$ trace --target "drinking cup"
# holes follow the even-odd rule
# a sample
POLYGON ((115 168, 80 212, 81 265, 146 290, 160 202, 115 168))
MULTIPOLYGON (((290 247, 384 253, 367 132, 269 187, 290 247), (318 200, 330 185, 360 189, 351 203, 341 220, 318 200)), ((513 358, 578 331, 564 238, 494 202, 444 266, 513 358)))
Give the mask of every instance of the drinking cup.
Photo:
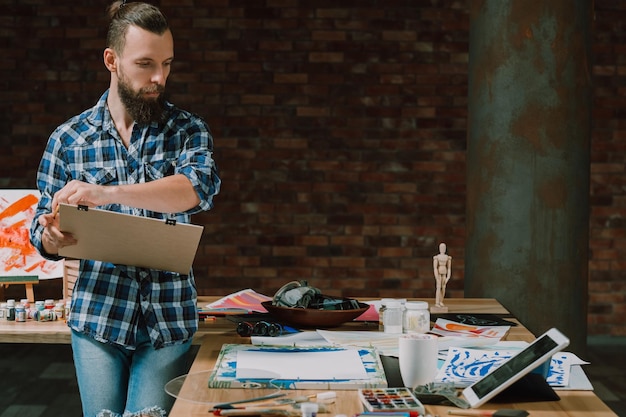
POLYGON ((433 382, 437 373, 437 363, 438 357, 437 336, 425 334, 404 334, 399 337, 399 367, 404 386, 412 389, 418 386, 433 382))

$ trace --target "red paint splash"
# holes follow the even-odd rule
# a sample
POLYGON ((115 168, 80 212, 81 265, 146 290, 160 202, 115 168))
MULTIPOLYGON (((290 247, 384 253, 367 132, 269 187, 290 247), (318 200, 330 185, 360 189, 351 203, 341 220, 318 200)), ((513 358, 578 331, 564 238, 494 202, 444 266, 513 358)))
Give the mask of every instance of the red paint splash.
POLYGON ((16 269, 20 269, 26 272, 31 272, 39 267, 44 272, 49 272, 53 270, 55 266, 54 262, 49 262, 39 257, 37 251, 31 244, 29 238, 29 226, 34 214, 33 206, 37 203, 38 199, 34 194, 28 194, 13 203, 0 212, 0 247, 3 251, 0 257, 0 272, 6 272, 16 269), (19 214, 23 214, 11 224, 10 219, 19 214))

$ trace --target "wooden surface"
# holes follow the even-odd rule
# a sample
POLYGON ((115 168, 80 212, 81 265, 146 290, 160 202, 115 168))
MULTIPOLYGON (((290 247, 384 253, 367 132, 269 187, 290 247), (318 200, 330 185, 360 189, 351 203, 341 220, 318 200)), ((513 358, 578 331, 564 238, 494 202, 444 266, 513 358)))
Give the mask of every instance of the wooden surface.
MULTIPOLYGON (((4 319, 0 319, 0 343, 36 343, 59 344, 70 344, 70 330, 65 321, 63 320, 47 322, 39 322, 30 320, 23 322, 8 321, 4 319)), ((212 321, 200 321, 199 330, 194 340, 194 344, 206 333, 217 334, 229 331, 233 329, 233 323, 223 318, 212 321)), ((198 305, 203 306, 221 297, 214 296, 204 296, 198 298, 198 305)))
MULTIPOLYGON (((26 322, 19 322, 0 320, 0 343, 29 343, 70 344, 70 331, 65 321, 43 322, 38 322, 30 320, 26 322)), ((507 310, 494 300, 488 299, 446 299, 446 303, 452 312, 459 311, 470 311, 478 313, 508 314, 507 310)), ((227 332, 233 332, 234 324, 224 318, 200 322, 199 330, 194 339, 194 343, 198 343, 205 334, 221 334, 227 332)), ((344 330, 373 330, 371 325, 355 322, 343 327, 344 330)), ((198 305, 203 306, 220 298, 216 296, 199 296, 198 305)), ((432 305, 435 300, 425 299, 432 305)), ((523 339, 523 335, 519 335, 518 339, 523 339)))
MULTIPOLYGON (((520 408, 529 411, 531 417, 589 417, 613 417, 617 416, 591 391, 558 391, 562 401, 515 404, 498 404, 497 408, 520 408)), ((236 335, 235 324, 221 317, 216 320, 201 322, 199 331, 194 338, 194 343, 201 345, 189 374, 211 371, 223 343, 241 343, 247 340, 236 335)), ((70 343, 70 331, 64 321, 48 322, 32 322, 20 323, 0 320, 0 343, 70 343)), ((514 321, 507 310, 494 299, 445 299, 450 313, 458 312, 499 314, 508 319, 514 321)), ((319 415, 332 417, 337 414, 344 414, 350 417, 363 410, 355 391, 336 391, 339 397, 336 403, 330 407, 329 414, 319 415)), ((206 405, 181 400, 177 400, 169 417, 192 417, 197 416, 212 417, 206 405)), ((522 326, 512 327, 507 338, 511 340, 533 341, 534 336, 522 326)), ((340 330, 353 330, 376 331, 377 327, 364 323, 349 323, 340 330)), ((427 406, 427 411, 434 415, 445 416, 449 408, 427 406)), ((202 384, 185 384, 182 390, 206 390, 205 380, 201 378, 202 384)), ((202 306, 220 297, 214 296, 199 297, 199 305, 202 306)), ((315 391, 297 391, 297 394, 308 393, 315 393, 315 391)), ((488 404, 481 409, 497 409, 488 404)), ((430 305, 434 304, 432 299, 427 299, 430 305)), ((224 392, 225 397, 232 398, 224 392)))
MULTIPOLYGON (((484 410, 492 410, 504 408, 526 409, 531 417, 617 417, 592 391, 557 391, 562 400, 553 402, 541 402, 510 404, 487 404, 479 409, 484 410)), ((223 343, 245 343, 247 339, 241 338, 232 331, 217 335, 202 335, 200 349, 190 370, 190 375, 205 373, 213 369, 223 343)), ((451 313, 459 312, 476 313, 490 313, 507 315, 508 313, 497 301, 490 299, 458 299, 445 301, 451 313)), ((335 404, 330 405, 328 414, 318 414, 318 417, 327 416, 332 417, 338 414, 343 414, 350 417, 363 410, 355 389, 343 391, 337 390, 338 397, 335 404)), ((169 417, 212 417, 208 405, 177 399, 169 417)), ((203 378, 189 378, 182 387, 181 396, 191 398, 197 391, 208 390, 205 385, 209 382, 203 378)), ((522 325, 512 328, 507 337, 508 340, 521 340, 532 341, 535 337, 526 329, 522 325)), ((443 417, 451 407, 426 405, 427 413, 443 417)), ((232 390, 217 390, 216 401, 222 401, 233 400, 232 390)), ((289 391, 289 395, 308 395, 317 392, 312 390, 302 390, 298 391, 289 391)), ((427 300, 432 304, 432 300, 427 300)))

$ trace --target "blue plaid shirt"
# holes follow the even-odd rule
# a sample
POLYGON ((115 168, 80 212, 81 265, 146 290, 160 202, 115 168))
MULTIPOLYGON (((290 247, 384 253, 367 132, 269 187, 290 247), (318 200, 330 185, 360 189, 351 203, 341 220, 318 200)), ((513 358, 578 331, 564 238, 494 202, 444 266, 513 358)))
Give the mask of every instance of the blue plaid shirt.
MULTIPOLYGON (((168 103, 166 122, 134 127, 128 149, 124 146, 111 118, 106 102, 108 95, 107 90, 94 107, 71 119, 57 128, 50 136, 38 170, 37 183, 41 196, 31 228, 31 242, 48 259, 61 259, 46 253, 42 245, 42 229, 37 219, 42 214, 51 212, 52 196, 72 179, 94 184, 109 185, 143 183, 174 174, 183 174, 191 181, 200 199, 198 206, 184 213, 160 213, 114 204, 97 208, 129 214, 163 219, 174 218, 178 222, 190 223, 190 215, 213 208, 213 195, 218 194, 221 182, 212 156, 213 142, 209 129, 203 120, 168 103)), ((138 324, 145 323, 154 346, 157 348, 190 340, 197 329, 197 293, 192 271, 188 275, 81 259, 78 279, 73 290, 69 326, 100 341, 122 345, 129 349, 135 349, 138 324)))

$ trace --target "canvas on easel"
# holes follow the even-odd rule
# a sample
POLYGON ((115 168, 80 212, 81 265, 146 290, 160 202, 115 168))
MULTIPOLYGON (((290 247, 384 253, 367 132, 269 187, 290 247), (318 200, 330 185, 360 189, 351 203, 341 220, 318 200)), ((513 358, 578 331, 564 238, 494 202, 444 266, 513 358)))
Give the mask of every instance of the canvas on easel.
POLYGON ((44 279, 60 278, 63 274, 63 262, 47 260, 40 255, 30 242, 30 226, 35 213, 40 194, 37 190, 19 189, 0 190, 0 290, 6 285, 25 285, 27 298, 32 301, 34 297, 33 285, 44 279))
POLYGON ((60 278, 63 274, 63 263, 44 259, 30 243, 30 227, 40 195, 37 190, 19 189, 5 189, 0 191, 0 276, 11 277, 35 276, 41 279, 60 278))
POLYGON ((77 240, 77 244, 60 248, 59 255, 66 257, 80 259, 88 259, 146 268, 177 272, 181 274, 189 274, 203 230, 202 226, 152 218, 136 216, 88 207, 61 204, 59 214, 61 231, 72 233, 77 240))

